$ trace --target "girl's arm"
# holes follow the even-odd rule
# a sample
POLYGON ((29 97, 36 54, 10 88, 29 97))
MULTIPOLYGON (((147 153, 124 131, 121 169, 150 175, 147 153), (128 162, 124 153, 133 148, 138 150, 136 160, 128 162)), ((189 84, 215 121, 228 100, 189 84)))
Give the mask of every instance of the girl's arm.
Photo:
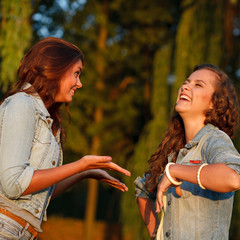
MULTIPOLYGON (((240 186, 240 177, 237 172, 232 169, 225 164, 221 163, 216 163, 214 164, 210 164, 203 167, 200 173, 200 180, 202 185, 207 189, 218 192, 223 193, 239 190, 240 186)), ((197 174, 200 166, 185 165, 177 164, 172 164, 169 168, 169 172, 174 180, 179 180, 186 181, 191 183, 198 184, 197 179, 197 174)), ((164 174, 164 176, 161 181, 158 185, 156 207, 158 213, 163 206, 162 199, 163 195, 172 184, 164 174)), ((181 185, 179 186, 174 186, 178 195, 181 196, 181 185)))
POLYGON ((100 181, 105 182, 111 186, 116 188, 124 192, 124 191, 128 191, 128 189, 125 184, 121 182, 117 179, 113 177, 106 172, 100 169, 94 169, 92 170, 87 170, 83 172, 75 174, 75 175, 63 180, 55 185, 54 191, 52 197, 52 198, 56 197, 61 194, 66 190, 75 184, 84 179, 88 178, 92 178, 100 181))
MULTIPOLYGON (((0 178, 2 188, 8 198, 13 199, 17 199, 22 195, 33 193, 49 187, 58 183, 64 180, 59 186, 62 185, 62 189, 67 188, 77 181, 82 178, 80 173, 86 170, 103 168, 118 171, 128 176, 131 174, 129 172, 111 161, 111 157, 103 156, 86 156, 75 162, 58 167, 49 169, 37 170, 30 166, 29 161, 29 157, 31 154, 32 146, 34 139, 36 116, 35 107, 30 96, 23 93, 11 98, 0 111, 0 115, 2 126, 1 130, 0 161, 0 178)), ((106 181, 113 185, 114 184, 121 189, 125 189, 127 188, 118 183, 107 175, 106 181)))
MULTIPOLYGON (((103 156, 87 155, 79 160, 72 163, 67 164, 55 168, 39 170, 34 171, 32 179, 28 187, 22 195, 25 195, 33 193, 49 187, 58 183, 59 182, 86 170, 95 169, 99 169, 103 168, 120 172, 130 177, 130 172, 112 162, 111 163, 112 158, 108 156, 103 156)), ((67 186, 69 186, 69 183, 73 181, 74 182, 76 181, 78 176, 75 177, 67 181, 67 186)))
MULTIPOLYGON (((235 171, 229 167, 225 164, 221 163, 217 163, 213 164, 210 164, 206 166, 203 167, 200 173, 200 179, 203 186, 208 189, 214 191, 224 193, 238 190, 240 187, 240 178, 236 171, 235 171)), ((170 174, 173 178, 182 180, 196 184, 198 184, 197 179, 197 173, 200 166, 192 166, 186 165, 174 164, 169 167, 170 174)))
POLYGON ((141 216, 147 228, 148 232, 151 237, 151 239, 154 239, 159 225, 159 221, 157 213, 156 214, 155 202, 150 199, 139 197, 138 196, 137 201, 138 205, 141 216))

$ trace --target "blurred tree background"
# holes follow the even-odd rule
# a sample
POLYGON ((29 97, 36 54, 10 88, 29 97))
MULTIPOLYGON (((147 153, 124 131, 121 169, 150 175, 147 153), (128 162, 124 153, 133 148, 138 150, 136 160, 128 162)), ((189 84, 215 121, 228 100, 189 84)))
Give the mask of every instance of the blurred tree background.
MULTIPOLYGON (((70 106, 72 120, 67 130, 68 138, 64 148, 64 163, 73 161, 86 154, 98 154, 111 155, 114 161, 132 172, 132 176, 127 178, 116 173, 112 174, 126 183, 129 188, 128 192, 124 193, 95 181, 83 181, 50 203, 49 216, 69 217, 84 220, 84 239, 89 240, 93 239, 93 231, 97 221, 103 221, 107 224, 105 240, 117 239, 142 240, 149 238, 139 214, 134 194, 134 179, 147 169, 147 161, 158 145, 167 125, 170 113, 175 101, 176 91, 195 65, 206 62, 215 64, 228 73, 238 90, 240 89, 240 0, 234 0, 150 0, 40 0, 0 0, 0 94, 4 94, 11 83, 16 80, 16 72, 21 58, 31 45, 43 37, 52 36, 60 37, 77 45, 83 52, 85 56, 84 72, 81 78, 84 87, 79 90, 70 106), (112 223, 118 225, 118 238, 112 233, 112 223)), ((231 240, 240 239, 240 193, 236 192, 230 235, 231 240)), ((240 152, 240 132, 235 138, 235 146, 240 152)))

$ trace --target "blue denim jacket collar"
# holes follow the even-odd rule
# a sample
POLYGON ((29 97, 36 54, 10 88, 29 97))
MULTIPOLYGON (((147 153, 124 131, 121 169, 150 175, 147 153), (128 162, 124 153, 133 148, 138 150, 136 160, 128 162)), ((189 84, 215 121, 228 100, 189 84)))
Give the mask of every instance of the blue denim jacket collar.
MULTIPOLYGON (((52 127, 53 121, 51 117, 50 118, 50 114, 47 109, 42 99, 36 91, 33 95, 34 98, 33 99, 35 103, 38 107, 40 111, 40 113, 44 115, 48 120, 50 127, 52 127)), ((24 87, 23 86, 23 90, 27 89, 33 86, 29 83, 26 83, 24 87)), ((59 136, 60 135, 59 130, 56 136, 57 142, 59 142, 60 141, 59 136)))
MULTIPOLYGON (((33 93, 34 98, 33 98, 36 103, 37 103, 40 108, 42 112, 45 116, 50 118, 50 115, 46 107, 45 106, 43 101, 37 92, 34 95, 33 93)), ((33 86, 29 83, 25 83, 27 84, 23 87, 23 90, 25 90, 33 86)))
POLYGON ((194 140, 191 140, 184 146, 186 149, 190 149, 199 143, 199 142, 203 136, 210 132, 214 129, 218 127, 215 127, 215 126, 211 124, 208 124, 204 126, 196 135, 193 139, 194 140))

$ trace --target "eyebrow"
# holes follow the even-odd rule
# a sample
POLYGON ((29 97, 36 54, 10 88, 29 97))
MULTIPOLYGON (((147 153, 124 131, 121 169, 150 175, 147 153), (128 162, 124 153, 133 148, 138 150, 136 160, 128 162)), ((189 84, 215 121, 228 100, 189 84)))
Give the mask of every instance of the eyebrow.
POLYGON ((81 74, 83 70, 83 68, 79 67, 78 67, 77 67, 79 70, 81 74))
MULTIPOLYGON (((193 81, 198 82, 200 82, 206 85, 206 82, 200 79, 196 79, 192 80, 193 81)), ((186 79, 185 82, 191 82, 191 81, 190 79, 186 79)))

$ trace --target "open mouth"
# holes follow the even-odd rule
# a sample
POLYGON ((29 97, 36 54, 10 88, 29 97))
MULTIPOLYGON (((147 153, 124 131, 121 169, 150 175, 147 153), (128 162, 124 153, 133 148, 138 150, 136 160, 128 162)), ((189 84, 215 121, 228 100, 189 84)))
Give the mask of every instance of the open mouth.
POLYGON ((74 96, 75 90, 74 89, 71 89, 71 92, 74 96))
POLYGON ((191 101, 191 99, 188 95, 182 94, 181 94, 179 98, 179 100, 191 101))

